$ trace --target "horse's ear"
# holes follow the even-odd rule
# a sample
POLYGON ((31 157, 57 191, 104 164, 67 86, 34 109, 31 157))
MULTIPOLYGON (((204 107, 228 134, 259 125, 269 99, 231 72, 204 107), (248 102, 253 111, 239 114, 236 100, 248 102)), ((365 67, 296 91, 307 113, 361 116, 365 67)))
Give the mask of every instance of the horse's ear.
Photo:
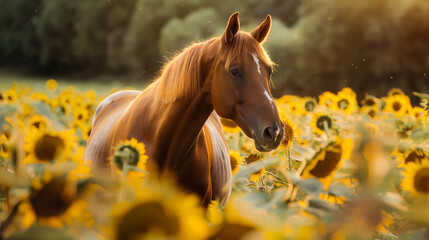
POLYGON ((229 19, 228 24, 223 35, 224 42, 226 43, 230 43, 232 42, 235 35, 238 31, 240 27, 239 19, 238 17, 239 13, 237 12, 236 12, 232 14, 229 19))
POLYGON ((272 19, 271 21, 271 16, 268 14, 265 20, 257 27, 251 32, 251 35, 260 43, 262 43, 267 37, 271 27, 272 19))

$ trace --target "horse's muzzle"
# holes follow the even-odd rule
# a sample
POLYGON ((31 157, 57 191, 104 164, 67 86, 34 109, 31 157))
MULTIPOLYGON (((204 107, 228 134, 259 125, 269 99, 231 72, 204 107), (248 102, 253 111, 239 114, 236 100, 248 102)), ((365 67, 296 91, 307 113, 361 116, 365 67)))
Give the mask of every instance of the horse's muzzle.
POLYGON ((270 126, 265 127, 259 134, 254 134, 253 136, 255 144, 256 149, 259 151, 264 152, 268 152, 277 148, 280 144, 283 139, 284 134, 284 130, 283 123, 282 123, 280 128, 277 124, 270 126))

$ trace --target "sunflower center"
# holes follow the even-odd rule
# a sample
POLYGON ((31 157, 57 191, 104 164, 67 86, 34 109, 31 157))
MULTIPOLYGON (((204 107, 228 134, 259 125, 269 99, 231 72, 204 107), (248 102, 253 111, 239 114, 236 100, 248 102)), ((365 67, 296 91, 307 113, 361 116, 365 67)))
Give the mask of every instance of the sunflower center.
POLYGON ((42 161, 51 161, 53 160, 60 155, 65 146, 63 140, 59 137, 45 134, 39 139, 35 145, 35 154, 38 159, 42 161))
POLYGON ((400 102, 396 101, 392 104, 393 111, 394 110, 395 111, 399 111, 400 110, 402 106, 400 102))
POLYGON ((308 112, 312 112, 315 106, 314 102, 312 101, 307 101, 305 104, 305 108, 308 112))
POLYGON ((339 108, 343 110, 347 108, 349 105, 349 101, 347 99, 343 99, 339 101, 338 102, 337 104, 339 108))
POLYGON ((263 157, 256 153, 255 154, 251 154, 245 158, 246 163, 249 164, 256 161, 260 160, 263 157))
POLYGON ((136 166, 138 162, 140 157, 140 153, 137 149, 130 145, 123 145, 118 148, 118 149, 113 158, 113 160, 117 167, 122 170, 123 168, 123 162, 125 161, 130 165, 136 166))
POLYGON ((375 101, 372 99, 366 99, 363 105, 370 106, 371 106, 375 105, 375 101))
POLYGON ((429 192, 429 167, 425 167, 425 168, 420 169, 416 174, 414 178, 414 186, 417 191, 421 193, 428 194, 429 192))
POLYGON ((168 213, 164 206, 158 202, 149 202, 140 204, 133 208, 127 213, 123 216, 118 225, 117 230, 117 239, 134 239, 134 237, 144 235, 152 231, 160 231, 167 236, 175 236, 179 233, 180 225, 179 219, 175 216, 170 213, 168 213))
MULTIPOLYGON (((337 166, 340 160, 342 155, 342 151, 340 146, 334 146, 334 150, 326 150, 324 158, 318 161, 316 165, 310 172, 310 173, 316 177, 321 178, 327 177, 337 166)), ((315 161, 318 158, 316 157, 315 161)))
POLYGON ((371 118, 375 117, 376 113, 372 108, 368 113, 368 114, 371 118))
POLYGON ((46 217, 51 217, 60 215, 64 213, 73 202, 73 198, 66 194, 68 192, 66 178, 64 177, 56 177, 48 183, 30 199, 32 205, 37 216, 46 217))
POLYGON ((234 121, 227 119, 223 118, 219 119, 221 120, 222 125, 226 127, 233 128, 237 127, 237 125, 234 121))
POLYGON ((33 127, 34 125, 38 130, 40 127, 41 122, 39 121, 37 121, 33 123, 33 127))
POLYGON ((325 124, 329 130, 330 128, 331 130, 332 124, 332 119, 328 116, 324 115, 322 116, 321 116, 317 119, 316 124, 317 128, 319 128, 321 130, 325 131, 325 124))

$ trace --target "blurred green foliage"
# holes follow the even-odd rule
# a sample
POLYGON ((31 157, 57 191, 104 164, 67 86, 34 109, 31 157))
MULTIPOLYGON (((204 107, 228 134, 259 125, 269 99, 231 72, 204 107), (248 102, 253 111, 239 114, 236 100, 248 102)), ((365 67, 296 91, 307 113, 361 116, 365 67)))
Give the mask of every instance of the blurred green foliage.
POLYGON ((429 66, 429 50, 426 46, 429 41, 429 32, 425 30, 429 23, 429 3, 421 0, 365 0, 359 1, 323 0, 241 0, 237 1, 215 0, 173 0, 169 1, 147 0, 74 0, 0 0, 0 66, 29 69, 37 73, 74 74, 123 74, 146 79, 152 78, 162 65, 172 54, 194 41, 200 41, 221 34, 231 13, 239 10, 242 29, 249 31, 258 25, 268 13, 274 17, 271 34, 265 45, 272 58, 278 65, 274 80, 277 96, 285 93, 316 96, 324 90, 336 91, 348 85, 356 90, 360 98, 366 92, 380 96, 392 87, 398 87, 409 93, 413 91, 428 92, 427 73, 429 66))

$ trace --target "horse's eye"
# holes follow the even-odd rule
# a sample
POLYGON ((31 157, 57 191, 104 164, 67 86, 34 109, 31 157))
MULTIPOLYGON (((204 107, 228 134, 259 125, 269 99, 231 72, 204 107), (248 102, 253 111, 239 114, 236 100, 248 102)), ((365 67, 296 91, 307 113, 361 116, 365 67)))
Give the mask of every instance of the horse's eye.
POLYGON ((230 73, 233 78, 240 78, 242 76, 241 72, 238 68, 234 68, 230 70, 230 73))

